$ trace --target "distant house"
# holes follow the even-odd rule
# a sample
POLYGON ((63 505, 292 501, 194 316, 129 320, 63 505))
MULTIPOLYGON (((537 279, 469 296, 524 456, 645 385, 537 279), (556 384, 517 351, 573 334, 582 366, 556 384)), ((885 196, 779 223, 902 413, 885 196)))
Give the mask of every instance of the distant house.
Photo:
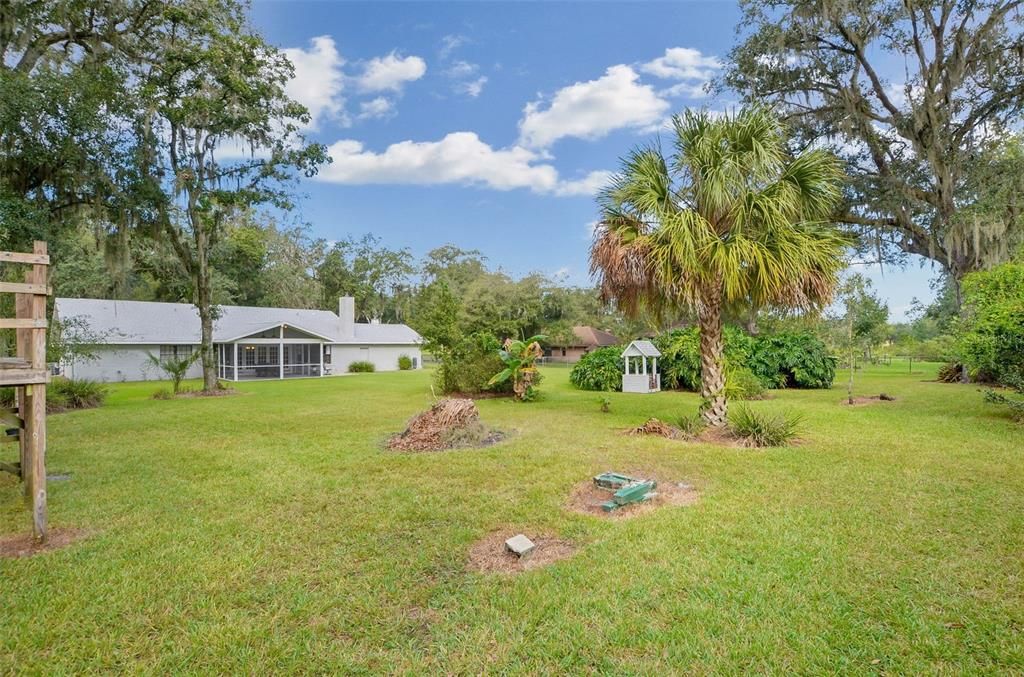
MULTIPOLYGON (((421 336, 405 324, 356 323, 354 299, 345 296, 339 300, 339 311, 231 306, 219 306, 220 315, 213 328, 219 378, 227 380, 278 379, 297 377, 316 377, 347 372, 348 365, 355 361, 371 361, 379 371, 396 370, 400 355, 410 356, 415 369, 422 365, 421 336)), ((151 362, 148 355, 159 355, 161 359, 186 357, 199 348, 201 329, 197 308, 190 304, 89 299, 57 298, 53 314, 61 321, 73 320, 91 336, 97 337, 96 359, 81 360, 58 366, 66 376, 104 381, 128 381, 166 378, 151 362)), ((188 378, 201 376, 201 367, 198 363, 191 368, 188 378)))
POLYGON ((617 345, 621 342, 615 335, 589 326, 574 326, 572 329, 573 337, 571 341, 562 343, 554 342, 544 355, 553 361, 576 362, 584 355, 597 348, 617 345))

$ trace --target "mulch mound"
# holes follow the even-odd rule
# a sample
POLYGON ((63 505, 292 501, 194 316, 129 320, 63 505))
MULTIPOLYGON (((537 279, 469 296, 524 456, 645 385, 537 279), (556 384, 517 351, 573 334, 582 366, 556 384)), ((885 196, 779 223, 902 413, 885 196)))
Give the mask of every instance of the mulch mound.
POLYGON ((472 399, 448 398, 438 401, 428 410, 417 415, 411 419, 405 431, 389 439, 387 445, 388 449, 402 451, 437 451, 461 447, 478 446, 488 446, 505 438, 503 433, 486 428, 479 419, 479 411, 472 399))
POLYGON ((670 439, 679 439, 684 436, 681 430, 656 418, 650 418, 641 426, 627 430, 627 434, 632 435, 651 435, 664 437, 670 439))
POLYGON ((477 542, 469 549, 467 569, 483 573, 515 574, 543 567, 572 556, 578 548, 567 540, 545 535, 534 535, 530 533, 504 530, 492 533, 477 542), (506 549, 505 541, 518 533, 524 533, 537 546, 527 558, 520 558, 506 549))
POLYGON ((861 396, 853 398, 853 403, 851 404, 848 398, 844 398, 841 403, 842 404, 848 406, 861 406, 882 402, 886 402, 897 401, 895 397, 883 393, 876 396, 861 396))
POLYGON ((0 537, 0 558, 17 558, 28 557, 63 548, 89 536, 90 532, 84 529, 62 528, 51 528, 48 533, 47 541, 43 544, 38 543, 30 533, 4 536, 0 537))

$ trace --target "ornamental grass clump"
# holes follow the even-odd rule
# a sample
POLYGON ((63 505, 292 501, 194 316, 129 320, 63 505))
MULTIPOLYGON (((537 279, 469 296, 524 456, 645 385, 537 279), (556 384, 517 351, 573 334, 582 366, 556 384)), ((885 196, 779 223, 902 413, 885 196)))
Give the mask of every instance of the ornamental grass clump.
POLYGON ((745 444, 752 447, 777 447, 788 446, 796 437, 803 420, 803 416, 791 412, 787 413, 765 414, 758 413, 747 406, 741 405, 733 408, 729 415, 729 428, 731 433, 745 444))

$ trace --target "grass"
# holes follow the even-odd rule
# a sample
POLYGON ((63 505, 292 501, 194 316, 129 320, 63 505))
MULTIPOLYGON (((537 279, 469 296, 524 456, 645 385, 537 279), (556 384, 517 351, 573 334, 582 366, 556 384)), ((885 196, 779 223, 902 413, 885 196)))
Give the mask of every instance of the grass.
MULTIPOLYGON (((381 441, 430 403, 428 373, 413 371, 313 380, 240 384, 241 396, 155 401, 153 384, 116 385, 103 408, 51 417, 49 470, 72 478, 50 484, 51 524, 91 529, 94 535, 68 548, 28 559, 0 561, 0 673, 154 672, 221 673, 541 672, 686 673, 975 673, 1024 671, 1024 430, 969 386, 931 383, 938 365, 902 364, 859 374, 857 394, 888 392, 899 400, 860 407, 842 407, 843 391, 776 391, 773 399, 749 404, 758 412, 800 411, 804 416, 800 447, 763 450, 714 447, 618 434, 652 416, 671 420, 699 405, 695 394, 611 395, 611 413, 601 413, 592 393, 571 390, 566 368, 547 367, 540 402, 480 401, 484 421, 515 435, 489 449, 406 455, 381 452, 381 441), (568 512, 561 507, 573 485, 600 471, 641 469, 692 483, 703 493, 699 503, 614 522, 568 512), (465 555, 473 542, 499 528, 549 532, 583 545, 574 558, 511 579, 466 572, 465 555)), ((29 522, 13 477, 0 475, 0 533, 23 531, 29 522)))

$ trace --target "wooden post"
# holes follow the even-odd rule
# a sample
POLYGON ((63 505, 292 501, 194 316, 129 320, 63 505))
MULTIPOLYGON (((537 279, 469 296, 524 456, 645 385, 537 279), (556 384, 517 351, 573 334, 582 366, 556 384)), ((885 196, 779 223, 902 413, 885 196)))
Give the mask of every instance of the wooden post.
MULTIPOLYGON (((26 386, 26 391, 31 390, 29 405, 29 416, 26 420, 26 436, 28 440, 31 470, 30 493, 32 501, 33 533, 36 539, 45 542, 47 533, 46 477, 45 462, 46 440, 46 383, 26 386)), ((31 332, 29 360, 33 370, 46 370, 46 328, 33 328, 31 332)), ((47 300, 46 295, 34 294, 31 300, 32 319, 45 320, 47 300)), ((47 266, 43 264, 34 264, 32 270, 32 283, 46 287, 47 283, 47 266)), ((47 255, 47 243, 39 241, 35 241, 32 253, 43 256, 47 255)))
MULTIPOLYGON (((49 259, 46 242, 36 241, 32 253, 12 252, 0 252, 0 262, 32 265, 31 270, 25 276, 25 282, 0 282, 0 292, 15 294, 15 318, 0 318, 0 327, 16 329, 16 358, 5 360, 0 372, 2 383, 15 389, 17 401, 17 415, 12 422, 19 427, 19 464, 16 472, 25 485, 26 500, 31 506, 33 536, 40 541, 45 541, 47 536, 47 507, 45 455, 46 447, 46 393, 49 374, 46 356, 47 298, 50 292, 47 277, 49 259)), ((14 470, 5 465, 4 470, 14 470)))
MULTIPOLYGON (((26 498, 30 498, 28 475, 31 470, 28 449, 27 437, 23 424, 19 437, 19 477, 24 484, 23 488, 26 498)), ((29 319, 31 315, 31 296, 27 294, 15 294, 15 314, 17 319, 29 319)), ((16 355, 21 357, 29 354, 30 329, 16 329, 16 355)), ((29 413, 28 404, 26 400, 26 387, 15 387, 17 412, 18 417, 24 422, 27 418, 29 413)), ((26 283, 32 282, 33 272, 25 272, 26 283)))

